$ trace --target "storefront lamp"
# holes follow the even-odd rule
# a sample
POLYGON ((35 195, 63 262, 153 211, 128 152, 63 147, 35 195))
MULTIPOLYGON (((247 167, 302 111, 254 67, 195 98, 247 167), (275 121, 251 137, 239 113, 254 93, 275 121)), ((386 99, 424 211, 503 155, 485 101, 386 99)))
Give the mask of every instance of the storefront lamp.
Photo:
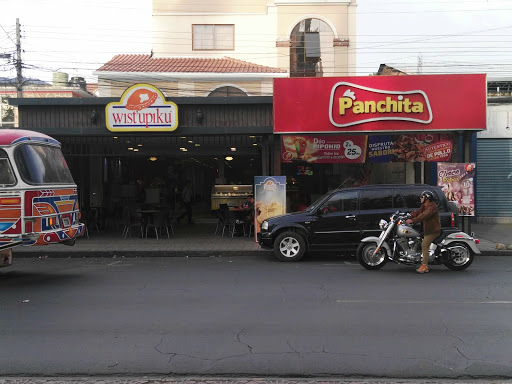
POLYGON ((229 156, 225 157, 225 160, 230 161, 234 160, 233 159, 233 157, 229 156))
POLYGON ((93 109, 90 114, 90 119, 92 124, 96 124, 98 120, 98 112, 94 109, 93 109))
POLYGON ((153 162, 156 161, 157 161, 157 157, 153 156, 152 156, 148 159, 153 162))
POLYGON ((196 120, 198 124, 202 124, 203 120, 203 112, 201 110, 197 110, 196 113, 196 120))

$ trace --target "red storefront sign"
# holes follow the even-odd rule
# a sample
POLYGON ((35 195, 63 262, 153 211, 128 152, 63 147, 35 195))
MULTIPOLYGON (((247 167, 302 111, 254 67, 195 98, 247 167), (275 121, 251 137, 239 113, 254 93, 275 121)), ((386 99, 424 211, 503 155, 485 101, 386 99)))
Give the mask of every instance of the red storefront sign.
POLYGON ((486 126, 486 76, 482 74, 476 75, 425 75, 403 76, 383 76, 332 78, 296 78, 274 79, 274 133, 326 133, 377 132, 432 131, 472 130, 484 130, 486 126))
POLYGON ((367 139, 367 135, 353 136, 315 136, 295 135, 293 136, 282 136, 281 145, 281 162, 286 163, 290 163, 296 161, 302 161, 310 163, 364 163, 366 157, 367 139))

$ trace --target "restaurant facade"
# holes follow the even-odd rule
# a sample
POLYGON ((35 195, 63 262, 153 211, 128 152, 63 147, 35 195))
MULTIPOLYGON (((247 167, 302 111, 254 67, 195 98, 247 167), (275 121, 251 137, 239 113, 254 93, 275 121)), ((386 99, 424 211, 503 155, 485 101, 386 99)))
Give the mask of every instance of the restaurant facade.
POLYGON ((77 99, 13 99, 10 103, 19 106, 19 128, 38 131, 52 136, 62 142, 67 161, 81 192, 82 207, 101 206, 114 210, 116 206, 141 199, 141 192, 151 190, 158 190, 157 200, 175 205, 179 199, 179 191, 186 179, 193 182, 195 203, 207 209, 212 207, 213 191, 220 185, 252 185, 255 176, 287 175, 288 210, 293 210, 293 203, 302 196, 312 199, 330 189, 365 184, 438 183, 437 163, 471 163, 475 161, 476 132, 486 130, 486 75, 427 75, 423 76, 380 76, 358 77, 290 78, 274 79, 273 96, 195 97, 166 97, 152 84, 132 84, 121 97, 77 99), (162 111, 169 109, 169 117, 162 111))

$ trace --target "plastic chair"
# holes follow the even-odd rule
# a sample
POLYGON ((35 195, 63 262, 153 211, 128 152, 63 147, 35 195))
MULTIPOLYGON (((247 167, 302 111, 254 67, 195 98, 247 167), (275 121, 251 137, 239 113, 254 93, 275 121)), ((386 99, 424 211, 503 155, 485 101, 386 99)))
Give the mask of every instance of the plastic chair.
POLYGON ((89 237, 89 229, 95 229, 99 236, 100 232, 98 221, 98 219, 96 215, 96 210, 88 210, 83 215, 84 219, 83 221, 85 225, 85 234, 88 239, 89 237))
POLYGON ((136 228, 140 229, 141 237, 143 237, 143 227, 142 220, 141 216, 137 216, 131 208, 126 206, 123 209, 122 215, 123 229, 122 237, 126 238, 129 232, 131 238, 131 229, 136 228))
POLYGON ((253 235, 254 233, 254 221, 251 221, 249 225, 249 232, 247 236, 250 237, 252 233, 253 235))
POLYGON ((166 226, 171 229, 172 234, 174 237, 174 224, 173 224, 175 219, 173 211, 170 209, 169 208, 166 212, 165 217, 166 215, 166 226))
POLYGON ((219 208, 216 212, 217 218, 217 223, 215 231, 214 235, 215 234, 216 235, 218 230, 221 228, 223 228, 223 226, 225 219, 225 212, 229 211, 229 208, 227 204, 219 204, 219 208))
POLYGON ((228 210, 224 212, 224 220, 222 226, 223 230, 222 231, 222 236, 224 236, 225 229, 228 228, 228 234, 231 230, 231 237, 234 237, 234 235, 236 227, 236 216, 234 212, 228 210))
POLYGON ((160 211, 152 215, 152 222, 148 223, 146 226, 146 239, 148 236, 148 231, 149 229, 153 229, 155 231, 155 235, 157 240, 159 239, 159 232, 161 233, 162 230, 165 229, 167 233, 168 238, 170 238, 168 227, 168 222, 167 220, 168 212, 164 211, 160 211))

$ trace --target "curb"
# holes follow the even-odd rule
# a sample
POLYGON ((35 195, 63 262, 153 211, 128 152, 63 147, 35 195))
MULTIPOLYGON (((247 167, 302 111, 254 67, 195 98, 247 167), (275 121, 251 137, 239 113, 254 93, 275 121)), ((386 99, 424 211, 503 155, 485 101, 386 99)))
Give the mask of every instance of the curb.
POLYGON ((209 251, 205 250, 193 251, 128 251, 124 250, 112 251, 86 251, 64 252, 51 252, 51 257, 49 251, 25 251, 14 254, 14 258, 123 258, 164 257, 179 257, 183 258, 190 257, 237 257, 260 256, 273 256, 273 251, 221 251, 209 251))
MULTIPOLYGON (((50 252, 41 250, 17 252, 14 256, 16 258, 110 258, 123 257, 127 258, 158 257, 250 257, 274 257, 272 250, 235 251, 227 250, 220 250, 216 251, 212 250, 171 251, 167 250, 159 251, 155 250, 147 251, 142 251, 138 250, 134 251, 122 250, 98 251, 78 251, 70 252, 56 251, 50 252)), ((512 250, 485 250, 475 256, 512 256, 512 250)))
POLYGON ((487 251, 481 251, 481 254, 476 256, 512 256, 512 250, 494 250, 490 251, 486 250, 487 251))

